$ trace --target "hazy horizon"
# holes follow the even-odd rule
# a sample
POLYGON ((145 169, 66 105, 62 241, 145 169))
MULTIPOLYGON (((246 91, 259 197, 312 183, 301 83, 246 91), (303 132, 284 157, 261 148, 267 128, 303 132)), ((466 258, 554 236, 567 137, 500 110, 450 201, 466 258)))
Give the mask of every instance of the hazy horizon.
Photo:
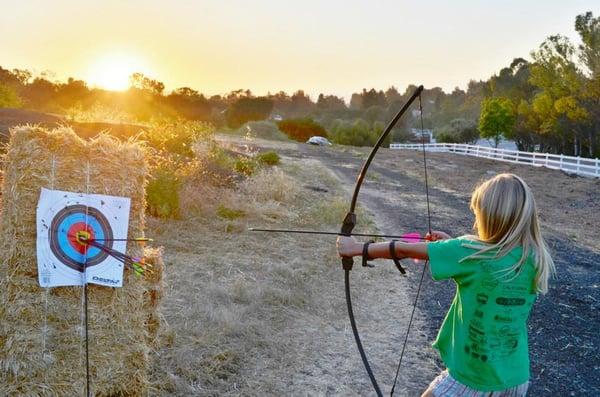
POLYGON ((350 6, 338 0, 323 4, 313 0, 293 5, 267 0, 256 1, 250 6, 236 1, 172 2, 167 6, 156 1, 144 2, 135 0, 125 4, 115 1, 81 4, 68 1, 56 1, 50 10, 43 1, 3 2, 2 8, 11 10, 0 15, 0 67, 54 72, 54 79, 63 81, 70 77, 85 80, 89 85, 107 89, 124 88, 128 74, 138 71, 165 83, 167 91, 187 85, 207 95, 222 94, 239 88, 248 89, 258 95, 283 91, 290 93, 303 88, 314 100, 319 93, 340 95, 348 101, 351 94, 365 88, 385 89, 395 85, 401 92, 409 83, 422 84, 429 88, 439 86, 448 92, 457 87, 465 88, 469 80, 487 79, 518 56, 529 59, 529 55, 548 35, 561 34, 576 40, 574 21, 576 15, 589 11, 600 13, 599 3, 590 1, 546 2, 543 6, 515 1, 499 4, 464 1, 449 4, 439 1, 426 4, 407 4, 389 1, 370 2, 356 1, 350 6))

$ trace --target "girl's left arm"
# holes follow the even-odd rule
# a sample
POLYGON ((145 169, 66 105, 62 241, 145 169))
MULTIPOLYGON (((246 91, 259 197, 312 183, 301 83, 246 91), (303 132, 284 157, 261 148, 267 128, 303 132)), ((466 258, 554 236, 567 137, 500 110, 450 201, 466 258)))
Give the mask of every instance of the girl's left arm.
MULTIPOLYGON (((408 243, 397 241, 395 243, 395 250, 398 258, 411 258, 429 260, 427 246, 429 242, 408 243)), ((361 256, 363 252, 363 248, 364 244, 357 241, 352 237, 340 236, 337 240, 338 255, 342 257, 348 257, 361 256)), ((380 258, 387 259, 392 259, 390 252, 390 242, 383 242, 379 243, 371 243, 368 248, 368 256, 372 259, 380 258)))

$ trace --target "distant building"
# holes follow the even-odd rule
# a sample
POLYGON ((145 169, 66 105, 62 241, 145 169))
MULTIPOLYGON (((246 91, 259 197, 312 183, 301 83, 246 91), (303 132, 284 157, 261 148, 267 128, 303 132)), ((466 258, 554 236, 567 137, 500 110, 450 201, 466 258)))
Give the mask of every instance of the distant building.
POLYGON ((411 131, 411 136, 408 141, 414 143, 420 143, 424 140, 424 143, 436 143, 435 139, 433 136, 433 130, 429 129, 423 129, 423 130, 416 128, 411 128, 410 133, 411 131))

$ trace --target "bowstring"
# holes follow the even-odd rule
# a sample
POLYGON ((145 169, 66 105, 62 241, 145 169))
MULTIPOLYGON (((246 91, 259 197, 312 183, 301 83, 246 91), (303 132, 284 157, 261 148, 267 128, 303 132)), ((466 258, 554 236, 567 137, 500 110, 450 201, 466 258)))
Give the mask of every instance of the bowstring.
MULTIPOLYGON (((428 259, 423 265, 423 266, 413 306, 404 340, 398 365, 396 371, 392 388, 390 392, 390 396, 393 396, 402 362, 415 313, 423 282, 426 268, 428 264, 428 259)), ((425 189, 426 193, 427 215, 428 227, 429 235, 432 231, 431 226, 431 217, 430 208, 429 191, 427 167, 426 151, 424 135, 424 125, 423 116, 422 97, 420 93, 419 95, 420 124, 421 130, 421 139, 423 156, 425 189)))

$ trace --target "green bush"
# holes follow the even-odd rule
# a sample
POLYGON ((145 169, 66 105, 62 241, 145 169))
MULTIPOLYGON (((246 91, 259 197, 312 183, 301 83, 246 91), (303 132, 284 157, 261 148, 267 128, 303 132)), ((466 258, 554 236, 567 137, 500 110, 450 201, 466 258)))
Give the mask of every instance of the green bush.
POLYGON ((163 218, 174 218, 179 216, 180 202, 179 192, 181 185, 181 179, 176 170, 177 165, 173 162, 165 159, 152 167, 150 179, 146 189, 147 210, 151 215, 163 218))
POLYGON ((244 157, 240 157, 235 160, 234 166, 234 170, 239 173, 248 176, 252 175, 256 170, 258 164, 251 158, 244 157))
POLYGON ((341 120, 336 120, 330 129, 330 137, 332 141, 339 144, 357 146, 372 146, 376 143, 384 128, 383 124, 379 122, 369 123, 361 118, 353 122, 349 122, 341 120))
POLYGON ((256 160, 259 164, 271 166, 276 165, 280 163, 280 157, 276 152, 272 151, 268 151, 266 152, 260 153, 256 156, 256 160))
POLYGON ((210 124, 202 122, 181 120, 171 121, 156 121, 151 124, 150 128, 144 131, 143 138, 148 142, 149 146, 160 152, 178 155, 183 157, 190 158, 194 156, 193 147, 194 143, 200 139, 209 139, 214 133, 214 129, 210 124))
POLYGON ((278 128, 285 133, 286 133, 288 137, 297 141, 304 142, 313 136, 320 136, 327 137, 327 130, 319 124, 310 118, 301 118, 299 119, 289 119, 278 122, 278 128))
POLYGON ((230 220, 234 220, 238 218, 244 217, 246 215, 244 211, 228 208, 220 204, 217 208, 216 212, 219 217, 230 220))
POLYGON ((0 82, 0 108, 4 107, 13 108, 19 108, 22 106, 22 102, 20 98, 14 89, 7 85, 5 85, 0 82))

